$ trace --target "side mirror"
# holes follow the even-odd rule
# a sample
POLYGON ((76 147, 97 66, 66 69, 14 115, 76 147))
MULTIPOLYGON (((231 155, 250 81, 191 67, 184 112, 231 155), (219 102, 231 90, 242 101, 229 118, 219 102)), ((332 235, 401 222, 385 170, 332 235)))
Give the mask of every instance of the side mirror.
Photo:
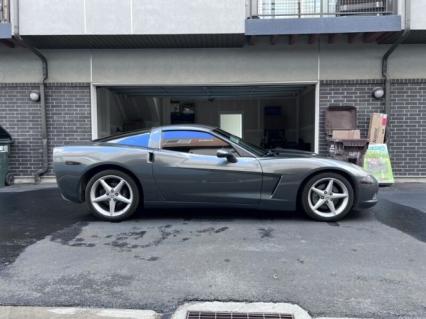
POLYGON ((219 149, 217 152, 217 157, 220 158, 226 158, 228 162, 232 163, 236 163, 237 161, 237 159, 234 154, 233 154, 228 151, 223 149, 219 149))

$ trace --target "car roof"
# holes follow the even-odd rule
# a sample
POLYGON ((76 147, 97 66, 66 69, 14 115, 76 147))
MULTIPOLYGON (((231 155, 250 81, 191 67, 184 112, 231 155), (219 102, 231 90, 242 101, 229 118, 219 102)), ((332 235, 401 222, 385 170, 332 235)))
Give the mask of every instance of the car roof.
POLYGON ((208 125, 192 124, 177 124, 173 125, 168 125, 164 126, 154 127, 150 129, 142 129, 125 132, 105 137, 93 140, 91 141, 94 142, 106 142, 111 140, 139 134, 148 133, 152 131, 153 130, 159 129, 164 130, 192 130, 211 131, 216 128, 215 127, 207 126, 208 125))
POLYGON ((154 128, 152 129, 171 130, 195 130, 210 131, 214 129, 214 127, 206 125, 196 124, 173 124, 175 125, 170 125, 162 126, 154 128))

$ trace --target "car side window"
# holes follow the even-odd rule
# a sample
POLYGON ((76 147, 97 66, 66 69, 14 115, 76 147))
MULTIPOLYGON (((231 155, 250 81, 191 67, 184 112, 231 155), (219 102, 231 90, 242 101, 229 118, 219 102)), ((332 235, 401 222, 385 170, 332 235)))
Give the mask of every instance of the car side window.
POLYGON ((147 148, 149 143, 150 133, 148 132, 138 134, 129 136, 122 137, 112 140, 108 141, 111 143, 115 143, 123 145, 135 146, 147 148))
POLYGON ((195 154, 204 155, 216 156, 217 150, 222 149, 233 151, 233 147, 223 140, 211 134, 206 132, 187 130, 171 130, 162 132, 161 145, 162 149, 195 154))

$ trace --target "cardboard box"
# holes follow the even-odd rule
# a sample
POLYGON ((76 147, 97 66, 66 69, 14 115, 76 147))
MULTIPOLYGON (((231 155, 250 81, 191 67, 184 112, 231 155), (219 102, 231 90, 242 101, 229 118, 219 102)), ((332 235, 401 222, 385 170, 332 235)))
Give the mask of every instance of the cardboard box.
POLYGON ((352 106, 329 106, 325 113, 325 125, 326 133, 328 138, 332 137, 333 130, 353 130, 357 129, 357 111, 356 107, 352 106))
POLYGON ((370 144, 383 144, 385 140, 385 136, 387 123, 387 115, 382 113, 372 113, 370 120, 369 128, 368 137, 370 144))
POLYGON ((360 130, 333 130, 332 133, 332 139, 341 140, 349 140, 360 139, 360 130))

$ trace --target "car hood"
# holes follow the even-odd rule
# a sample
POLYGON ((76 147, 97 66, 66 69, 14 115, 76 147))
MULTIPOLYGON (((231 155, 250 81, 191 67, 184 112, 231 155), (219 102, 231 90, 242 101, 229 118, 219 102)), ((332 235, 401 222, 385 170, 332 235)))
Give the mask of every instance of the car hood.
POLYGON ((269 173, 282 173, 287 174, 301 171, 310 172, 321 169, 327 169, 342 170, 347 172, 354 176, 364 176, 369 174, 364 169, 354 164, 340 160, 321 156, 316 153, 296 150, 281 149, 275 150, 274 148, 275 156, 262 157, 260 160, 264 172, 269 173))

